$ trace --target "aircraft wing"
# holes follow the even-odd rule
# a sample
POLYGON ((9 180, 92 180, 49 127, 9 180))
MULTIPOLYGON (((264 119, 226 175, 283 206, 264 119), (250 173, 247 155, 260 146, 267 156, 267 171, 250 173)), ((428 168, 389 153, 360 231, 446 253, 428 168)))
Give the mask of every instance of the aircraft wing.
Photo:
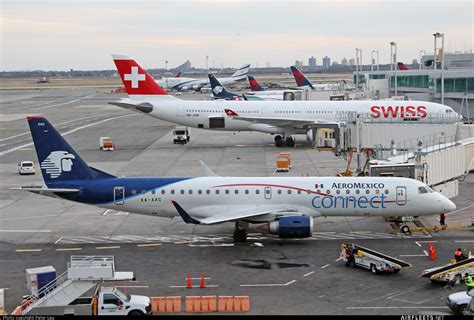
POLYGON ((280 127, 309 127, 313 124, 337 124, 333 121, 327 121, 315 119, 307 119, 285 118, 264 117, 244 116, 238 115, 237 113, 229 109, 225 109, 226 114, 233 119, 247 121, 255 123, 263 124, 280 127))
POLYGON ((176 201, 172 201, 173 204, 181 217, 185 223, 190 224, 201 224, 205 225, 216 224, 226 222, 234 221, 247 218, 255 218, 260 216, 271 215, 279 215, 277 214, 288 215, 289 212, 292 215, 301 215, 292 208, 281 208, 277 209, 268 207, 267 209, 259 207, 260 208, 253 207, 241 209, 230 211, 226 208, 222 208, 223 213, 216 213, 215 215, 201 219, 194 218, 189 215, 176 201))

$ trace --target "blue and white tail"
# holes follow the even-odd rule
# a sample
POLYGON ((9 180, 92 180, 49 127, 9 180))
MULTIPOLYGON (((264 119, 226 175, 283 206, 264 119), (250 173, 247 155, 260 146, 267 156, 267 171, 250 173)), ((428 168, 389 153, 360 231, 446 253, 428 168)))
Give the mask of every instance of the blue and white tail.
POLYGON ((46 118, 39 116, 32 116, 27 117, 41 170, 44 180, 48 186, 57 182, 72 180, 78 180, 102 178, 110 178, 114 176, 108 174, 88 166, 82 159, 49 122, 46 118))
POLYGON ((235 71, 231 76, 231 78, 235 78, 237 80, 245 80, 249 71, 250 67, 250 64, 245 64, 247 65, 244 65, 235 71))

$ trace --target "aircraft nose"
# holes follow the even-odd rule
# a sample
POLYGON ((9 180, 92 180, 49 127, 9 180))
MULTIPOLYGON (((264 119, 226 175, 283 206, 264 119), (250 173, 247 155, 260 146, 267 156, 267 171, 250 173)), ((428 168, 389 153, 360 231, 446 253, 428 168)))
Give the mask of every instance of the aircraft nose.
POLYGON ((456 210, 457 207, 456 206, 452 201, 446 198, 445 201, 445 208, 447 212, 450 212, 456 210))

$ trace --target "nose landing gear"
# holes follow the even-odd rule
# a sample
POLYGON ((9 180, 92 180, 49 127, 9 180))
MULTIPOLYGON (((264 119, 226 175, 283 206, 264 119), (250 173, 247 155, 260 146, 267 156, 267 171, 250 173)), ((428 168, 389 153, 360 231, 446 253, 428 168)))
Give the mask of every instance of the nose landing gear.
POLYGON ((278 147, 283 147, 284 145, 291 148, 295 146, 295 139, 290 136, 285 138, 280 135, 276 135, 274 139, 275 141, 275 146, 278 147))

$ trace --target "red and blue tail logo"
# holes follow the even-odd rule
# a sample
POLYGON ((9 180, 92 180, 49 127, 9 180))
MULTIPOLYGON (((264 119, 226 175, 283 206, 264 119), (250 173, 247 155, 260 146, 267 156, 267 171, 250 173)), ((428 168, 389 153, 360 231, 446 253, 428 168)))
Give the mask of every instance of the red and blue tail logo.
POLYGON ((296 68, 296 66, 291 66, 290 68, 292 72, 298 87, 308 86, 312 87, 312 86, 311 82, 307 79, 301 71, 296 68))
POLYGON ((252 91, 265 91, 265 90, 258 82, 253 76, 248 76, 248 79, 250 87, 252 91))

